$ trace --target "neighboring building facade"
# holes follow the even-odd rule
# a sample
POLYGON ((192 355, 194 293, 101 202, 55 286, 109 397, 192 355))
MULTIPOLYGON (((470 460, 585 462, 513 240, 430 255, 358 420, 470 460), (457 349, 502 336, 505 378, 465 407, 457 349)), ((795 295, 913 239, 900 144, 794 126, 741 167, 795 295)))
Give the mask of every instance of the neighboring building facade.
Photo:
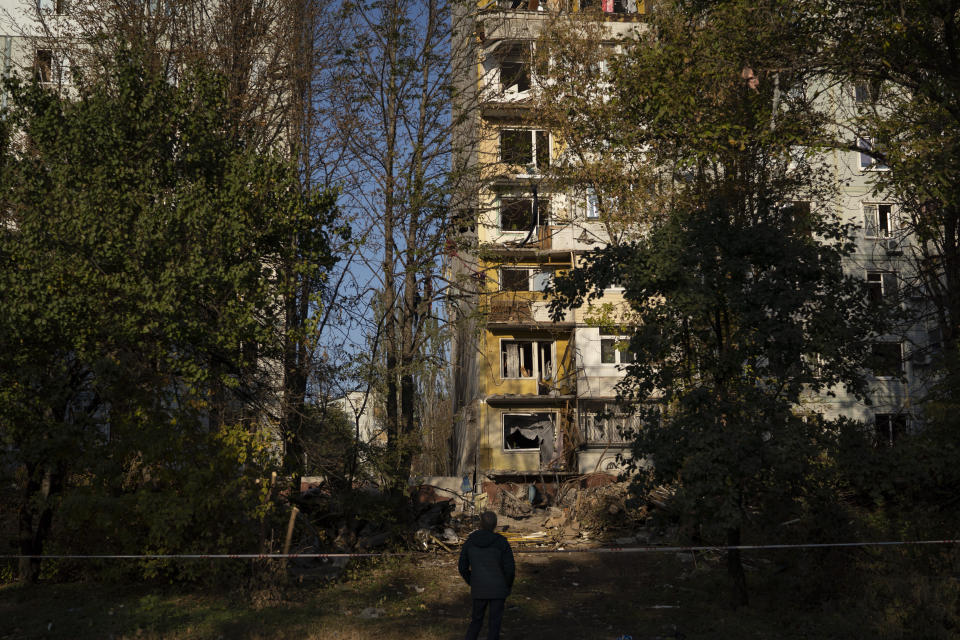
MULTIPOLYGON (((802 410, 820 413, 829 418, 844 416, 861 421, 874 429, 877 445, 893 445, 898 438, 918 426, 921 419, 918 408, 935 373, 932 367, 940 342, 935 324, 929 316, 915 271, 917 246, 901 218, 896 202, 875 194, 874 183, 878 176, 889 170, 867 154, 846 150, 833 150, 827 158, 840 194, 836 204, 843 222, 856 226, 854 236, 855 250, 845 261, 844 268, 847 273, 866 281, 871 300, 893 303, 901 312, 888 333, 878 338, 873 345, 874 366, 869 373, 869 404, 857 401, 841 390, 835 390, 834 397, 824 394, 808 397, 802 410)), ((858 110, 871 108, 877 89, 847 83, 834 85, 822 99, 835 108, 838 122, 852 121, 858 110)), ((871 148, 868 139, 849 140, 863 148, 871 148)))
MULTIPOLYGON (((475 57, 474 74, 458 80, 464 121, 462 139, 476 141, 459 161, 479 167, 475 202, 460 218, 460 247, 450 252, 450 273, 460 285, 451 313, 460 320, 452 348, 456 422, 454 444, 458 475, 473 473, 477 482, 527 481, 598 471, 617 473, 623 468, 619 456, 629 453, 620 428, 636 426, 630 416, 617 415, 615 388, 630 357, 622 335, 606 334, 596 316, 596 307, 625 308, 619 290, 609 289, 595 307, 570 310, 558 321, 551 321, 543 291, 552 276, 576 267, 580 256, 608 241, 593 197, 572 191, 551 193, 541 190, 542 172, 556 157, 561 145, 550 133, 528 125, 535 70, 531 52, 548 16, 537 0, 481 2, 460 54, 475 57), (462 104, 477 105, 468 112, 462 104)), ((847 272, 865 278, 873 297, 895 297, 900 305, 921 304, 911 295, 910 239, 897 224, 897 205, 873 196, 872 182, 880 168, 863 153, 837 150, 827 159, 839 187, 843 220, 857 225, 856 250, 845 265, 847 272)), ((876 342, 874 352, 883 363, 872 372, 870 406, 840 391, 808 397, 798 411, 855 418, 875 427, 878 444, 891 444, 918 421, 913 405, 922 394, 936 338, 920 323, 909 323, 876 342)), ((615 1, 599 4, 611 44, 642 26, 644 5, 615 1)), ((862 87, 836 87, 825 99, 852 113, 867 96, 862 87)), ((547 3, 547 10, 580 11, 577 0, 547 3)))
MULTIPOLYGON (((57 87, 70 83, 69 59, 64 52, 64 45, 58 36, 69 20, 67 0, 39 0, 35 3, 18 0, 0 0, 0 72, 5 78, 14 72, 24 79, 34 77, 46 86, 57 87)), ((5 91, 0 90, 0 106, 6 107, 8 97, 5 91)))

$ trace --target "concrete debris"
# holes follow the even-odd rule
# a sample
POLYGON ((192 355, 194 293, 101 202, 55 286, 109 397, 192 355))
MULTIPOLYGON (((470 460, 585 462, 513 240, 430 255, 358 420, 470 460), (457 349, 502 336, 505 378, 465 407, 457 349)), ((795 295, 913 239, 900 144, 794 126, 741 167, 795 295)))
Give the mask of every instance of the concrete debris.
POLYGON ((442 539, 445 543, 452 544, 456 544, 460 542, 460 539, 456 532, 451 527, 446 527, 443 531, 442 539))

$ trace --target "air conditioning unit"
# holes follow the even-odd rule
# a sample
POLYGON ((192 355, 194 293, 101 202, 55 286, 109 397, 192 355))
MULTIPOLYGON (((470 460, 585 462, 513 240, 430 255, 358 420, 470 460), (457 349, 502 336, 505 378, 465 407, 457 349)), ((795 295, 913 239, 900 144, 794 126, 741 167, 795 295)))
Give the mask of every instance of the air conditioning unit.
POLYGON ((892 238, 886 238, 881 241, 888 255, 898 255, 902 254, 901 246, 899 240, 892 238))
POLYGON ((931 356, 928 352, 922 351, 917 351, 912 354, 911 359, 915 366, 928 366, 931 362, 931 356))

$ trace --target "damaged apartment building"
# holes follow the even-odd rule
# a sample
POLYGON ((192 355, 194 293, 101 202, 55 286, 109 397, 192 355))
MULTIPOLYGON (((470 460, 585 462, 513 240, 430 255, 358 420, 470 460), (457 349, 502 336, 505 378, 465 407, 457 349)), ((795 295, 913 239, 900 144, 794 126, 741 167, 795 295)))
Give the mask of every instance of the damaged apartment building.
MULTIPOLYGON (((462 54, 475 57, 469 77, 459 78, 461 92, 472 104, 463 135, 477 141, 464 161, 482 168, 468 220, 460 226, 468 247, 452 255, 449 268, 462 287, 452 308, 459 321, 453 347, 455 409, 459 412, 453 436, 458 475, 471 475, 475 482, 520 482, 600 471, 616 474, 622 469, 617 456, 627 450, 620 430, 633 418, 617 413, 615 388, 630 353, 622 349, 626 336, 608 335, 589 321, 587 309, 570 310, 558 321, 551 320, 543 293, 555 275, 575 268, 579 255, 607 241, 595 200, 567 193, 552 193, 541 187, 543 173, 558 152, 558 142, 550 132, 527 125, 534 80, 533 46, 550 12, 587 9, 589 1, 481 1, 462 54)), ((609 16, 610 36, 626 35, 643 20, 643 3, 617 0, 596 5, 609 16)), ((605 302, 623 302, 617 289, 609 290, 605 302)))
MULTIPOLYGON (((579 257, 609 241, 590 190, 550 192, 543 186, 543 173, 558 156, 562 144, 548 131, 530 125, 531 92, 536 87, 533 48, 550 12, 582 10, 592 4, 601 11, 610 46, 644 26, 644 2, 609 0, 481 0, 473 13, 472 32, 458 34, 459 54, 468 56, 470 72, 457 79, 463 138, 475 141, 458 161, 480 168, 471 206, 458 220, 460 240, 448 261, 451 276, 461 284, 449 306, 458 323, 452 348, 455 422, 453 443, 457 474, 471 476, 474 484, 552 482, 564 477, 600 471, 617 475, 628 448, 622 430, 639 426, 616 405, 616 387, 631 356, 624 348, 626 336, 605 332, 587 308, 568 310, 560 320, 552 321, 543 292, 556 274, 577 268, 579 257)), ((895 296, 910 284, 909 261, 903 255, 911 239, 898 225, 896 204, 873 195, 874 172, 885 170, 865 154, 837 150, 828 157, 842 194, 836 204, 845 220, 857 225, 856 250, 844 268, 865 280, 872 296, 895 296)), ((861 420, 875 429, 878 443, 892 444, 917 423, 913 400, 921 395, 937 340, 933 328, 913 323, 897 335, 876 340, 870 406, 841 393, 811 397, 802 410, 861 420)), ((837 86, 826 91, 826 99, 851 111, 871 96, 861 87, 837 86)), ((598 303, 614 309, 624 304, 620 289, 610 288, 598 303)), ((900 294, 904 305, 921 302, 900 294)))

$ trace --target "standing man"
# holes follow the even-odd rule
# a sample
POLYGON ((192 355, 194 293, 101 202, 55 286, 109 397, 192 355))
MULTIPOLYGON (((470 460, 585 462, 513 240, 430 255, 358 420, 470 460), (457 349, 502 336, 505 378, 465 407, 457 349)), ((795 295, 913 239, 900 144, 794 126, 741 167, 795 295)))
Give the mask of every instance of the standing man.
POLYGON ((497 522, 497 515, 489 510, 480 515, 480 528, 469 536, 461 551, 458 568, 460 574, 470 587, 473 604, 470 625, 464 640, 476 640, 479 635, 485 612, 488 606, 490 611, 488 621, 488 640, 499 640, 500 630, 506 598, 510 593, 515 576, 515 565, 511 548, 504 537, 494 532, 497 522))

